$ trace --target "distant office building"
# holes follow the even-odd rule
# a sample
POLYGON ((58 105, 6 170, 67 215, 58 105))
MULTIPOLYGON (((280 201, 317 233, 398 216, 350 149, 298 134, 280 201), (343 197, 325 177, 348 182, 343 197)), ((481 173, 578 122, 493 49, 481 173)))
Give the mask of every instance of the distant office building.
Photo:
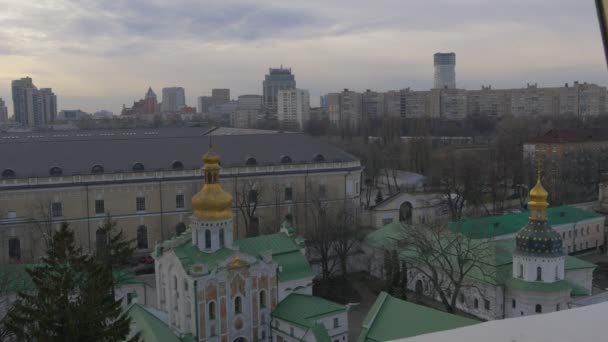
POLYGON ((92 115, 79 109, 74 109, 76 110, 62 110, 58 113, 57 118, 57 120, 62 121, 78 121, 85 117, 89 117, 92 115))
POLYGON ((15 121, 25 126, 52 124, 57 115, 57 99, 51 88, 43 88, 39 90, 34 84, 30 76, 19 80, 12 81, 12 92, 14 108, 15 121))
POLYGON ((197 99, 197 112, 200 113, 207 113, 209 112, 209 108, 213 105, 213 98, 210 96, 199 96, 197 99))
POLYGON ((93 119, 108 119, 113 117, 114 115, 114 113, 110 111, 106 110, 102 110, 98 111, 93 114, 93 119))
POLYGON ((289 130, 302 130, 306 122, 310 119, 309 115, 310 109, 310 96, 308 90, 298 89, 291 89, 287 90, 279 90, 277 98, 278 102, 277 107, 277 117, 279 121, 283 126, 285 128, 289 130))
POLYGON ((434 89, 441 89, 446 88, 451 89, 456 88, 456 78, 455 73, 456 57, 455 53, 435 53, 434 56, 434 67, 435 71, 434 76, 434 89))
POLYGON ((253 128, 262 117, 263 111, 263 97, 260 95, 242 95, 238 97, 237 107, 231 119, 231 126, 239 128, 253 128))
POLYGON ((277 114, 277 98, 279 90, 289 90, 296 89, 295 75, 292 74, 291 68, 283 68, 282 66, 279 68, 270 68, 269 73, 265 75, 265 79, 263 82, 263 88, 264 106, 268 118, 274 118, 277 114))
POLYGON ((154 114, 158 113, 160 109, 155 92, 149 86, 149 88, 145 95, 144 99, 134 102, 132 107, 128 108, 123 105, 122 115, 147 115, 154 114))
POLYGON ((185 98, 185 91, 183 87, 170 87, 162 89, 162 95, 161 112, 176 112, 182 109, 186 105, 185 98))
POLYGON ((230 89, 224 89, 219 88, 215 89, 212 89, 212 98, 214 102, 215 106, 216 105, 227 103, 230 101, 230 89))
POLYGON ((235 113, 237 109, 237 101, 232 101, 218 105, 213 105, 209 107, 208 115, 210 119, 215 121, 215 123, 221 126, 230 126, 232 122, 235 113))
POLYGON ((0 99, 0 122, 7 122, 8 120, 8 111, 5 103, 3 99, 1 97, 0 99))
POLYGON ((446 88, 442 89, 433 89, 431 92, 431 117, 452 120, 457 120, 464 119, 467 114, 467 91, 463 89, 446 88))
POLYGON ((497 118, 502 117, 511 113, 511 91, 503 89, 494 89, 490 86, 482 86, 481 90, 471 90, 467 91, 467 113, 471 116, 485 116, 497 118))
POLYGON ((328 112, 326 108, 322 107, 313 107, 315 108, 310 108, 309 114, 310 118, 310 120, 321 121, 329 120, 328 112))

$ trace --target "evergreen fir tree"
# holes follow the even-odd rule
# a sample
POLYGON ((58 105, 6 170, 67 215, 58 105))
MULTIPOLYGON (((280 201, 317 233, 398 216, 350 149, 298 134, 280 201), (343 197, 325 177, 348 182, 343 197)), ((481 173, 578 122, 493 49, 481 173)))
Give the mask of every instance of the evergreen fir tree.
MULTIPOLYGON (((83 254, 75 245, 73 233, 65 222, 59 231, 53 235, 47 255, 42 259, 42 263, 27 270, 35 288, 27 293, 19 293, 19 298, 6 316, 6 328, 17 341, 92 341, 123 341, 128 337, 130 329, 130 318, 122 313, 120 302, 115 300, 111 292, 113 280, 111 272, 92 258, 83 254)), ((133 336, 129 341, 137 341, 140 336, 133 336)))
POLYGON ((393 269, 392 275, 391 290, 392 288, 391 294, 397 297, 400 297, 400 287, 401 275, 400 262, 398 256, 397 250, 393 250, 391 253, 391 265, 393 269))
POLYGON ((404 300, 407 300, 407 293, 408 275, 408 271, 406 262, 402 262, 401 265, 401 278, 400 285, 402 294, 401 298, 404 300))
POLYGON ((110 214, 108 213, 101 228, 104 233, 107 240, 102 249, 97 251, 97 257, 100 262, 107 264, 113 269, 120 268, 127 264, 129 260, 132 256, 135 250, 135 239, 128 240, 124 237, 123 230, 117 226, 117 221, 111 219, 110 214))
POLYGON ((378 189, 375 200, 376 204, 381 203, 383 200, 383 196, 381 191, 379 190, 378 189))

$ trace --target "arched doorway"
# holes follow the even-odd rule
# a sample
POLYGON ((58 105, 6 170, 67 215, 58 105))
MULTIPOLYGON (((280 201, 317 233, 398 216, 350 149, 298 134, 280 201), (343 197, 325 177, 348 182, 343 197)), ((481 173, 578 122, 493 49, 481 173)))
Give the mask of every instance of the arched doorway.
POLYGON ((181 235, 186 229, 186 225, 182 222, 180 222, 175 226, 176 234, 177 236, 181 235))
POLYGON ((233 342, 247 342, 247 339, 243 337, 239 337, 235 339, 234 338, 233 342))
POLYGON ((422 296, 423 292, 423 284, 421 280, 420 279, 416 281, 415 286, 415 292, 418 296, 422 296))
POLYGON ((413 208, 411 203, 406 201, 400 205, 399 212, 399 221, 406 224, 411 224, 412 222, 412 208, 413 208))

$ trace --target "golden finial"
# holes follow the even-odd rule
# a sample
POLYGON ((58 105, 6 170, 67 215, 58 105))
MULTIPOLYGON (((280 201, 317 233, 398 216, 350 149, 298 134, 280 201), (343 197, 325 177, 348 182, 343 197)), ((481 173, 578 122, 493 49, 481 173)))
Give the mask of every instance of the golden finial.
POLYGON ((548 192, 544 188, 541 182, 541 162, 540 157, 537 161, 537 182, 535 186, 531 189, 530 194, 530 200, 529 204, 530 212, 530 219, 538 221, 547 221, 547 215, 546 210, 548 206, 547 200, 548 196, 548 192))
POLYGON ((233 259, 228 265, 228 268, 231 269, 235 269, 245 267, 249 265, 248 263, 240 259, 240 255, 236 254, 233 259))

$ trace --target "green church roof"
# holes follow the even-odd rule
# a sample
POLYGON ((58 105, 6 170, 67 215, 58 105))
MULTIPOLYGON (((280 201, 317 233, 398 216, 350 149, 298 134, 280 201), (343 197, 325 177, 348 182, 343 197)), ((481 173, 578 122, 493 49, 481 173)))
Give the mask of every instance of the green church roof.
POLYGON ((127 313, 135 325, 136 329, 134 332, 140 332, 140 340, 147 342, 184 342, 192 340, 188 337, 182 339, 176 336, 168 325, 152 313, 145 307, 139 304, 133 304, 128 308, 127 313))
MULTIPOLYGON (((301 247, 290 237, 283 233, 275 233, 277 234, 263 235, 234 241, 234 246, 238 247, 240 252, 260 258, 266 252, 271 252, 274 261, 283 269, 278 276, 281 282, 315 276, 307 259, 300 251, 301 247)), ((173 250, 181 262, 185 270, 189 270, 192 265, 199 263, 205 264, 209 269, 213 269, 220 263, 236 254, 235 250, 224 248, 212 253, 205 253, 201 251, 189 241, 185 241, 182 245, 177 246, 173 250)))
POLYGON ((346 311, 348 307, 317 297, 308 295, 292 293, 277 305, 271 315, 276 318, 292 323, 306 329, 310 329, 315 336, 318 342, 323 342, 330 341, 327 331, 322 324, 317 323, 318 319, 346 311))
POLYGON ((382 291, 368 313, 363 323, 362 330, 357 342, 374 342, 387 341, 411 337, 424 334, 453 329, 475 324, 479 323, 478 321, 447 313, 434 309, 395 298, 382 291))
MULTIPOLYGON (((472 238, 490 238, 503 235, 515 234, 529 222, 529 212, 525 211, 520 213, 496 216, 492 216, 465 220, 458 223, 452 223, 448 226, 450 230, 460 232, 472 238)), ((586 220, 605 217, 604 215, 572 207, 564 206, 559 207, 551 207, 547 209, 548 217, 548 224, 553 227, 565 224, 569 224, 586 220)))

